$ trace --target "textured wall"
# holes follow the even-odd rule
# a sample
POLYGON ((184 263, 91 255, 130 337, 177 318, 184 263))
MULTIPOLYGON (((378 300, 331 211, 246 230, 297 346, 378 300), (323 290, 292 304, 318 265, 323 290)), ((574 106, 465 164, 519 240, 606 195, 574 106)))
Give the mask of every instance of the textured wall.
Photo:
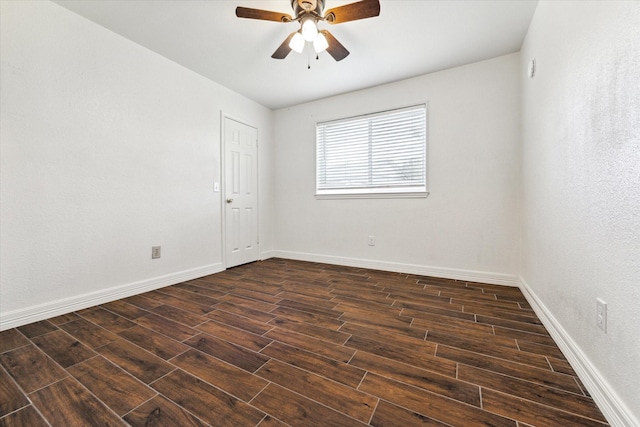
POLYGON ((640 400, 637 395, 640 383, 640 268, 640 2, 540 2, 521 53, 523 85, 523 210, 522 277, 622 401, 640 418, 640 400), (596 327, 596 300, 599 296, 608 303, 608 330, 606 335, 596 327), (536 58, 537 71, 534 79, 524 78, 527 62, 536 58))
POLYGON ((276 111, 275 117, 276 163, 275 168, 276 248, 290 256, 323 259, 333 262, 358 263, 402 270, 425 267, 448 275, 476 272, 484 279, 518 277, 519 194, 519 54, 514 54, 486 61, 276 111), (428 103, 428 178, 430 195, 425 199, 373 199, 315 200, 315 122, 414 105, 419 103, 428 103), (376 236, 376 247, 367 246, 367 235, 376 236))
MULTIPOLYGON (((35 311, 106 290, 195 269, 223 266, 220 193, 213 193, 213 181, 220 181, 220 111, 258 127, 267 158, 271 141, 271 111, 50 2, 1 1, 1 25, 1 197, 0 310, 3 317, 24 311, 35 311), (162 259, 150 260, 152 245, 162 245, 162 259)), ((269 166, 260 169, 268 177, 261 180, 266 200, 270 200, 269 166)), ((261 242, 270 249, 271 229, 263 223, 261 242)), ((269 203, 263 205, 264 216, 270 221, 269 203)))

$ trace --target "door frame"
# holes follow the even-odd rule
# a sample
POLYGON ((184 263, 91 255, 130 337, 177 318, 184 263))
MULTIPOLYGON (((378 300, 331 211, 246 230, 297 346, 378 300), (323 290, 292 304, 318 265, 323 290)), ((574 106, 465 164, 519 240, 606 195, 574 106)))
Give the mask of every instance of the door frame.
POLYGON ((227 167, 226 160, 226 147, 225 132, 226 120, 232 120, 241 124, 256 129, 256 216, 257 256, 256 261, 260 260, 260 204, 259 171, 260 167, 259 162, 259 128, 233 116, 228 114, 221 110, 220 115, 220 179, 220 193, 219 198, 221 209, 221 230, 222 260, 225 271, 228 267, 226 221, 226 173, 227 167))

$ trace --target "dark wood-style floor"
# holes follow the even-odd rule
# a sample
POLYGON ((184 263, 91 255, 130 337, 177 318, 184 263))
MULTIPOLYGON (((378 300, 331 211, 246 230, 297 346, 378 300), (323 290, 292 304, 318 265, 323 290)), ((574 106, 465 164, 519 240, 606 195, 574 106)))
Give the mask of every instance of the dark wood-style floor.
POLYGON ((235 268, 216 274, 0 333, 0 426, 97 426, 116 425, 149 426, 454 426, 606 426, 605 419, 518 289, 506 287, 287 260, 273 259, 235 268))

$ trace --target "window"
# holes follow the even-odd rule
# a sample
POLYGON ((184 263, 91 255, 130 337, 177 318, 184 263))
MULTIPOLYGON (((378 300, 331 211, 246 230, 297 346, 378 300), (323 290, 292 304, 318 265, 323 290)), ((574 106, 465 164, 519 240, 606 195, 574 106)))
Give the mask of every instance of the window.
POLYGON ((350 197, 426 197, 426 105, 410 107, 332 121, 317 123, 316 128, 317 155, 316 160, 316 194, 317 198, 350 197))

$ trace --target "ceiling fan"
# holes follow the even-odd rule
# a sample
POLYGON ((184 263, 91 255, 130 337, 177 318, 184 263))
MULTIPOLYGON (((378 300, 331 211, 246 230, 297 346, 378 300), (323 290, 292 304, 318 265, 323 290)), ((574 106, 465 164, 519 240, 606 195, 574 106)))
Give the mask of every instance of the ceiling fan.
POLYGON ((271 56, 276 59, 284 59, 292 50, 301 53, 308 42, 312 43, 316 54, 326 50, 337 62, 348 56, 350 52, 327 30, 318 30, 317 25, 318 21, 324 21, 330 24, 335 24, 378 16, 380 12, 380 5, 379 0, 362 0, 349 4, 333 8, 323 12, 325 0, 291 0, 295 18, 288 14, 251 8, 236 7, 236 17, 264 20, 287 23, 296 21, 300 23, 300 29, 290 34, 271 56))

